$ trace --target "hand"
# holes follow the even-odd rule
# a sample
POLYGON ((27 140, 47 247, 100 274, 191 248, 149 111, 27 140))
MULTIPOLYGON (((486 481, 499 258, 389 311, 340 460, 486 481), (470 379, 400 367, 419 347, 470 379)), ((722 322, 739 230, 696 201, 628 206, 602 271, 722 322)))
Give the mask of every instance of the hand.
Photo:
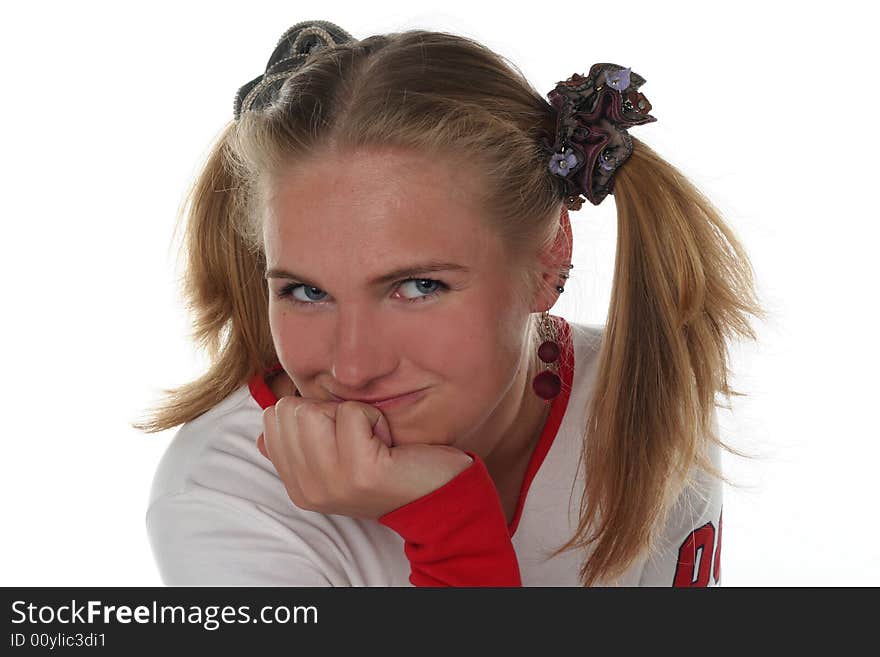
POLYGON ((364 518, 376 519, 441 487, 470 466, 474 461, 464 452, 454 447, 422 444, 393 446, 387 421, 379 409, 371 405, 354 401, 319 401, 293 396, 285 396, 263 411, 264 432, 257 438, 257 446, 261 453, 273 463, 293 503, 306 510, 364 518))

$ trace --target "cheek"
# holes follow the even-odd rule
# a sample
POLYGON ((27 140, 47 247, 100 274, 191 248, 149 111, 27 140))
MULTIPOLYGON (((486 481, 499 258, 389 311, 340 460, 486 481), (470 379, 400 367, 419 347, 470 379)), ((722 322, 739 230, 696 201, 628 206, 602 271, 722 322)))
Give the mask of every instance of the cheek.
POLYGON ((269 325, 272 338, 276 353, 280 356, 284 350, 284 346, 289 340, 289 328, 290 322, 281 311, 277 302, 271 301, 268 310, 269 325))
POLYGON ((462 318, 451 316, 442 318, 435 316, 429 321, 418 322, 418 326, 401 336, 407 358, 419 369, 436 373, 448 381, 457 382, 470 375, 474 367, 474 363, 482 357, 484 345, 481 339, 475 335, 470 326, 462 323, 462 318))
POLYGON ((282 302, 273 302, 269 309, 269 322, 272 339, 276 354, 287 372, 303 375, 316 368, 321 368, 321 356, 318 349, 302 349, 303 344, 319 345, 318 328, 314 322, 303 321, 294 313, 286 313, 282 302))
POLYGON ((522 345, 511 325, 517 322, 514 318, 503 318, 484 305, 477 312, 468 312, 445 317, 423 327, 420 340, 407 342, 406 353, 420 355, 411 359, 416 369, 430 373, 431 377, 439 386, 430 403, 425 405, 421 415, 413 420, 412 426, 394 426, 392 430, 400 430, 400 442, 453 444, 477 431, 503 400, 515 379, 519 365, 522 345))
POLYGON ((509 370, 517 364, 521 346, 516 337, 516 331, 511 331, 507 323, 501 321, 495 309, 484 306, 475 312, 472 308, 464 312, 457 312, 443 317, 435 316, 404 338, 407 344, 406 352, 420 368, 440 373, 447 380, 475 393, 481 389, 488 390, 497 386, 510 374, 509 370))

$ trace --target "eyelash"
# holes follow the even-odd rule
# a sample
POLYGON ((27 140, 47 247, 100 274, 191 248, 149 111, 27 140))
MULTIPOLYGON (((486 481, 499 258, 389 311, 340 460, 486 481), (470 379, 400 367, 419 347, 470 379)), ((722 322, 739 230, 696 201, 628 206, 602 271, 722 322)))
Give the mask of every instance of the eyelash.
MULTIPOLYGON (((434 291, 419 297, 405 300, 410 303, 415 303, 422 302, 437 296, 449 290, 449 286, 441 281, 435 279, 421 278, 409 278, 396 282, 395 289, 404 284, 412 281, 436 283, 439 287, 434 291)), ((303 306, 314 306, 319 305, 323 302, 319 301, 306 302, 298 300, 292 296, 295 289, 302 287, 314 287, 296 283, 289 283, 281 288, 276 294, 276 298, 280 300, 288 300, 296 305, 303 306)))

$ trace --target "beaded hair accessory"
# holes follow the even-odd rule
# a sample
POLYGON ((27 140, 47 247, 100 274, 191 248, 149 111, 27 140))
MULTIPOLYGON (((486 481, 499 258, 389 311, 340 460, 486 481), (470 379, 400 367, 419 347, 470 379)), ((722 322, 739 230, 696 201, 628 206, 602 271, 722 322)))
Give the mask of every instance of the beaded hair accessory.
POLYGON ((584 201, 580 194, 596 206, 609 194, 613 192, 613 174, 632 154, 632 140, 626 128, 656 121, 649 113, 653 106, 638 89, 647 81, 629 68, 610 63, 595 63, 590 69, 589 75, 585 76, 575 73, 565 81, 558 82, 556 87, 546 95, 557 112, 555 142, 551 144, 546 136, 540 140, 549 157, 548 165, 552 173, 560 177, 565 187, 568 209, 579 210, 584 201))
POLYGON ((234 117, 237 122, 243 112, 254 110, 262 110, 275 100, 278 92, 287 77, 306 62, 310 54, 322 48, 353 40, 353 36, 334 23, 320 20, 310 20, 297 23, 286 31, 280 38, 266 66, 264 73, 239 88, 234 99, 234 117))
MULTIPOLYGON (((580 210, 585 198, 597 206, 613 189, 613 174, 632 154, 632 142, 626 128, 656 121, 649 113, 652 107, 648 99, 637 89, 647 81, 629 68, 610 63, 595 63, 587 76, 574 73, 546 95, 558 114, 553 144, 546 135, 540 139, 548 158, 548 168, 563 182, 568 210, 580 210)), ((333 22, 319 20, 306 20, 293 25, 280 38, 267 63, 264 73, 241 86, 235 95, 233 112, 236 122, 244 112, 263 109, 272 104, 287 77, 306 62, 310 54, 320 49, 354 40, 353 36, 333 22)))

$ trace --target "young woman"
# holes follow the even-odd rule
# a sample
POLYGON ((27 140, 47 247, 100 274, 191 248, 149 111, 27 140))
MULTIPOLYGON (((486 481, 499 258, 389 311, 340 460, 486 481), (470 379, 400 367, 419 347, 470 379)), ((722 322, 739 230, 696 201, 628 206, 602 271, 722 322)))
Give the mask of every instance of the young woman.
POLYGON ((234 119, 223 132, 190 194, 186 238, 187 266, 184 292, 195 315, 195 338, 210 351, 212 366, 199 380, 175 390, 142 430, 156 432, 181 425, 155 474, 147 517, 149 537, 162 578, 168 584, 439 586, 717 585, 720 580, 722 474, 717 431, 716 392, 729 397, 727 340, 737 335, 756 339, 746 315, 760 316, 747 255, 712 204, 672 166, 626 130, 653 120, 637 74, 614 64, 598 64, 564 81, 544 99, 506 60, 471 39, 420 29, 356 40, 332 22, 305 21, 284 32, 263 75, 242 86, 235 98, 234 119), (572 270, 570 213, 587 200, 596 205, 613 192, 618 218, 618 251, 607 325, 586 326, 549 314, 572 270))

